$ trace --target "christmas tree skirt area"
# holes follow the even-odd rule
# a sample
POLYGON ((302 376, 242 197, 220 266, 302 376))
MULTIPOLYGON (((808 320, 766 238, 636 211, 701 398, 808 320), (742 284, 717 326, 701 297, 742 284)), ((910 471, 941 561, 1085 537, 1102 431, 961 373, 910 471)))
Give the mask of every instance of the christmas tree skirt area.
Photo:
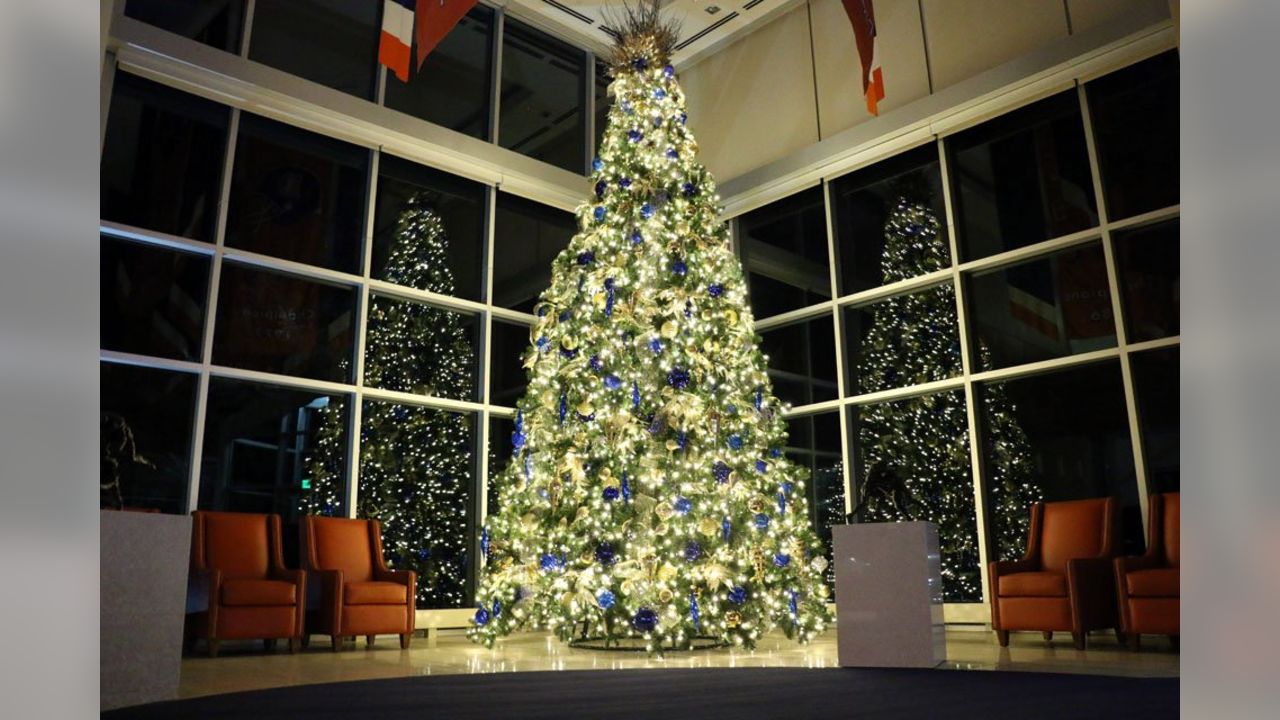
POLYGON ((690 718, 740 720, 748 718, 1026 718, 1169 718, 1178 716, 1178 678, 1138 678, 1025 672, 886 669, 741 668, 737 669, 675 669, 506 673, 403 678, 307 685, 152 704, 103 713, 109 719, 212 718, 376 718, 383 720, 438 718, 519 718, 526 720, 541 718, 690 718))

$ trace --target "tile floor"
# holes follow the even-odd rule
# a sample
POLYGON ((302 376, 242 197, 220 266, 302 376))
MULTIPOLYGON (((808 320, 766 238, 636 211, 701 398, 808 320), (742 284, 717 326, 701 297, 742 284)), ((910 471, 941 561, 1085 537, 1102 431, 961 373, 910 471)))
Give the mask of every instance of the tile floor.
MULTIPOLYGON (((260 643, 224 643, 219 658, 204 657, 202 644, 183 661, 180 695, 184 697, 303 684, 421 675, 528 671, 698 667, 833 667, 838 663, 835 633, 831 630, 808 646, 797 645, 780 634, 767 636, 754 651, 724 649, 668 654, 662 660, 640 653, 570 649, 546 633, 524 633, 507 638, 490 650, 469 642, 461 630, 441 631, 434 648, 424 638, 416 637, 409 651, 401 651, 396 636, 383 636, 369 649, 361 637, 355 645, 348 643, 342 652, 332 653, 327 637, 315 636, 310 648, 292 656, 282 642, 274 652, 264 652, 260 643)), ((1088 651, 1075 651, 1069 634, 1060 634, 1047 644, 1038 633, 1014 633, 1009 648, 1000 648, 991 632, 984 629, 952 626, 947 630, 947 669, 1008 670, 1104 674, 1151 677, 1178 677, 1180 657, 1163 637, 1144 638, 1144 648, 1135 654, 1117 644, 1112 634, 1092 634, 1088 651)))

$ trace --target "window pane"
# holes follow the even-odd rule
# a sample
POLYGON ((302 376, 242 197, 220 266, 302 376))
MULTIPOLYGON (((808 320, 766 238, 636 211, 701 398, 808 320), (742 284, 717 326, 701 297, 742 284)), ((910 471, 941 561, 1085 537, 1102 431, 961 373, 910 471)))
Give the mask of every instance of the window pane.
POLYGON ((985 483, 988 492, 986 522, 995 541, 991 560, 1020 558, 1024 550, 1030 516, 1029 505, 1038 500, 1057 501, 1116 496, 1121 507, 1123 553, 1139 553, 1142 548, 1142 526, 1121 372, 1117 361, 1108 361, 1062 371, 978 385, 985 483))
POLYGON ((772 383, 774 394, 781 400, 795 407, 837 398, 837 388, 833 321, 828 314, 816 318, 762 331, 761 350, 768 358, 768 374, 772 383))
POLYGON ((296 567, 299 517, 304 514, 343 515, 346 495, 347 461, 348 396, 327 394, 214 376, 210 379, 201 465, 200 509, 280 514, 285 527, 283 533, 286 567, 296 567))
POLYGON ((1077 93, 1072 89, 964 131, 945 141, 950 153, 949 172, 952 184, 961 252, 966 261, 1025 246, 1098 225, 1096 207, 1077 93))
MULTIPOLYGON (((176 514, 185 512, 189 480, 191 447, 198 380, 197 375, 112 363, 101 363, 100 369, 101 449, 103 458, 101 482, 105 484, 118 477, 123 507, 156 510, 176 514), (130 434, 134 448, 127 447, 130 434)), ((116 507, 117 499, 112 491, 102 491, 102 507, 116 507)))
POLYGON ((1132 355, 1130 359, 1134 389, 1141 429, 1145 465, 1151 491, 1155 493, 1180 492, 1180 427, 1179 348, 1172 347, 1132 355))
POLYGON ((369 158, 369 150, 257 116, 244 114, 239 127, 227 222, 227 246, 351 273, 359 273, 369 158))
POLYGON ((228 261, 222 265, 212 360, 214 364, 340 382, 350 382, 350 360, 352 351, 355 292, 353 288, 326 284, 253 268, 228 261))
POLYGON ((386 79, 385 106, 474 137, 489 141, 490 92, 492 76, 493 10, 477 3, 429 54, 420 69, 416 68, 416 50, 411 62, 410 80, 407 84, 389 72, 386 79))
POLYGON ((1173 205, 1179 202, 1179 72, 1177 51, 1171 51, 1105 76, 1086 85, 1109 219, 1114 220, 1173 205))
POLYGON ((127 16, 225 51, 238 53, 244 21, 245 0, 128 0, 123 13, 127 16))
POLYGON ((978 338, 972 352, 980 369, 987 370, 1071 355, 1115 346, 1114 320, 1103 251, 1099 243, 1065 250, 1034 260, 994 270, 974 273, 965 280, 971 320, 978 338))
POLYGON ((249 55, 250 59, 364 99, 373 100, 377 65, 377 49, 380 36, 382 3, 341 0, 256 0, 252 22, 249 55))
POLYGON ((943 594, 946 602, 977 602, 982 600, 982 591, 965 396, 963 389, 866 406, 855 406, 848 408, 856 493, 856 518, 860 522, 928 521, 937 525, 942 562, 943 594))
POLYGON ((212 243, 214 236, 222 172, 229 125, 228 108, 123 72, 116 72, 100 166, 100 210, 102 219, 212 243))
POLYGON ((835 237, 839 263, 840 294, 845 295, 950 267, 951 261, 937 148, 931 144, 858 171, 832 182, 835 237))
POLYGON ((1180 334, 1180 283, 1179 220, 1173 220, 1153 225, 1117 233, 1113 236, 1116 262, 1123 302, 1128 340, 1132 343, 1180 334))
POLYGON ((490 416, 489 443, 487 514, 492 517, 499 511, 500 505, 499 499, 502 488, 500 480, 502 473, 511 462, 514 451, 512 436, 514 432, 514 419, 490 416))
POLYGON ((962 373, 962 365, 954 293, 950 282, 907 295, 896 296, 867 305, 844 309, 845 362, 848 369, 847 395, 857 395, 955 377, 962 373))
POLYGON ((539 294, 550 285, 552 260, 567 247, 577 228, 574 216, 570 213, 500 192, 497 197, 495 222, 494 257, 501 258, 501 262, 494 262, 493 301, 496 306, 532 313, 539 294))
POLYGON ((832 548, 831 527, 845 523, 845 498, 839 416, 837 412, 788 419, 788 444, 785 450, 786 457, 807 471, 805 491, 812 525, 826 549, 827 566, 825 574, 828 587, 834 588, 834 567, 832 563, 832 548))
POLYGON ((516 21, 508 15, 504 20, 499 135, 501 146, 577 173, 585 173, 585 105, 586 65, 584 52, 570 45, 516 21))
POLYGON ((608 63, 597 60, 595 67, 594 98, 594 129, 595 133, 594 144, 595 151, 598 156, 604 133, 608 120, 608 112, 611 102, 608 92, 608 88, 612 78, 609 72, 608 63))
POLYGON ((484 185, 384 154, 380 157, 372 259, 372 277, 432 292, 475 300, 482 300, 483 252, 486 237, 484 219, 486 208, 484 185))
POLYGON ((495 318, 491 322, 490 379, 490 404, 499 406, 514 407, 519 399, 524 395, 528 381, 528 371, 523 365, 523 356, 530 346, 530 330, 528 326, 502 321, 495 318))
POLYGON ((381 519, 384 554, 389 566, 398 570, 416 571, 418 608, 459 608, 470 598, 472 578, 468 556, 471 528, 474 524, 472 493, 476 483, 474 460, 474 416, 415 406, 365 401, 362 414, 361 455, 357 517, 381 519))
POLYGON ((364 370, 364 385, 384 389, 451 399, 476 400, 478 317, 411 301, 373 295, 370 301, 364 370))
POLYGON ((207 256, 124 240, 102 234, 100 250, 100 340, 102 349, 200 362, 211 260, 207 256))
POLYGON ((831 299, 825 212, 822 187, 816 187, 741 216, 737 221, 738 243, 748 281, 751 304, 755 317, 762 318, 808 306, 831 299))

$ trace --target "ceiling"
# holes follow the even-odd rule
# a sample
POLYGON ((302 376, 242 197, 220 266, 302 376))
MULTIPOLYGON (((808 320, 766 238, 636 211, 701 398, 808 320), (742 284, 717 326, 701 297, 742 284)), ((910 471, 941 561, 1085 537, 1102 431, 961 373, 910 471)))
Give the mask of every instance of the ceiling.
MULTIPOLYGON (((804 0, 664 0, 664 13, 681 22, 680 38, 672 62, 680 69, 716 51, 742 36, 757 29, 786 10, 800 4, 804 0)), ((609 27, 611 15, 616 16, 623 6, 621 0, 508 0, 506 6, 514 15, 534 22, 564 37, 575 39, 598 53, 606 52, 613 40, 604 28, 609 27)))

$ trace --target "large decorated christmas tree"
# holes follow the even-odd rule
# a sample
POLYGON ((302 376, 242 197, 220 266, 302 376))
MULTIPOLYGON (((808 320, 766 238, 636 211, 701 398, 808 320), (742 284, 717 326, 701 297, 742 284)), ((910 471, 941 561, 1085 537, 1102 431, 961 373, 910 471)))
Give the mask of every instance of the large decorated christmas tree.
MULTIPOLYGON (((470 420, 464 415, 412 405, 367 401, 362 411, 357 516, 382 521, 384 553, 390 566, 417 572, 417 607, 459 607, 467 602, 467 512, 472 464, 470 420)), ((370 304, 364 369, 366 385, 389 390, 446 397, 471 397, 474 353, 467 329, 458 314, 419 303, 374 296, 370 304)), ((447 237, 439 216, 431 209, 424 194, 413 195, 397 217, 391 253, 385 269, 387 281, 448 295, 454 291, 454 280, 447 258, 447 237)), ((316 450, 311 459, 312 487, 303 500, 304 510, 327 515, 341 505, 344 486, 340 462, 345 425, 342 411, 332 406, 321 409, 316 450)))
MULTIPOLYGON (((860 409, 858 430, 862 469, 858 503, 860 520, 869 522, 923 520, 937 524, 945 598, 951 601, 978 601, 982 597, 966 407, 963 391, 951 391, 877 404, 860 409)), ((878 302, 874 307, 856 369, 859 394, 958 376, 961 370, 954 292, 948 284, 878 302)), ((996 451, 985 468, 993 513, 999 514, 997 549, 1005 558, 1017 555, 1025 541, 1031 504, 1040 499, 1039 487, 1033 481, 1030 447, 1002 385, 986 386, 987 445, 996 451)), ((889 284, 950 266, 938 219, 909 178, 892 185, 897 194, 884 225, 885 245, 881 260, 882 281, 889 284)))
POLYGON ((718 644, 751 645, 773 627, 805 642, 828 624, 822 547, 809 525, 803 472, 784 457, 785 431, 780 404, 772 394, 747 301, 741 265, 730 249, 712 178, 695 159, 697 146, 686 124, 685 99, 668 60, 676 35, 651 2, 629 12, 615 50, 608 124, 592 176, 594 195, 578 212, 580 231, 554 263, 552 285, 541 294, 525 362, 531 378, 527 394, 518 404, 513 441, 515 457, 498 479, 501 508, 482 531, 483 577, 470 636, 487 644, 519 628, 548 627, 565 640, 608 647, 637 647, 653 652, 718 644))

